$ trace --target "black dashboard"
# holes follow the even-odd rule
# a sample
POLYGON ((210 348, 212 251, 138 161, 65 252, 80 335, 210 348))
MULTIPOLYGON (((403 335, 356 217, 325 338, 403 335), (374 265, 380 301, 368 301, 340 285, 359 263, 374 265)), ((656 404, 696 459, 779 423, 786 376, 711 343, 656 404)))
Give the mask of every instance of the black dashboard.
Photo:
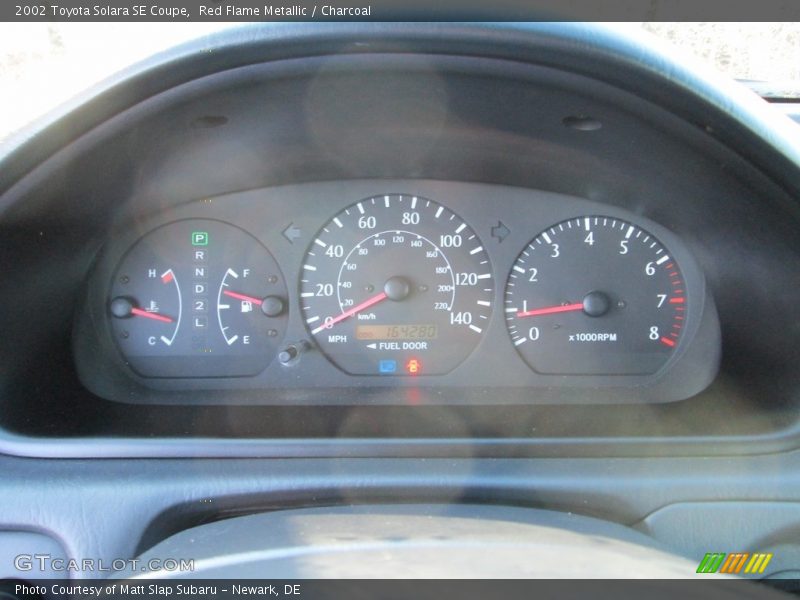
POLYGON ((588 436, 623 449, 631 438, 663 437, 703 444, 725 432, 759 435, 793 403, 795 346, 785 332, 796 323, 794 205, 784 191, 718 137, 736 131, 710 111, 702 129, 653 101, 574 70, 488 57, 477 58, 401 41, 402 35, 361 51, 358 45, 309 56, 266 61, 262 52, 235 56, 240 65, 199 76, 137 102, 60 151, 36 193, 6 210, 8 264, 16 265, 5 281, 27 300, 6 314, 9 339, 26 339, 31 348, 8 346, 13 385, 6 418, 12 430, 31 433, 107 436, 262 439, 342 437, 413 438, 422 430, 437 438, 526 438, 525 447, 588 436), (24 400, 32 370, 42 391, 36 403, 24 400), (64 347, 47 368, 41 362, 51 357, 56 338, 64 347), (721 422, 716 415, 733 409, 738 418, 721 422))
MULTIPOLYGON (((574 24, 511 25, 337 24, 333 26, 250 27, 204 39, 137 66, 7 152, 0 176, 0 303, 0 449, 69 480, 69 457, 81 464, 86 492, 112 498, 95 457, 104 459, 115 480, 129 476, 143 486, 125 501, 149 503, 128 542, 75 541, 77 551, 140 553, 184 526, 263 508, 370 500, 511 502, 569 510, 631 524, 689 554, 701 544, 677 539, 657 511, 695 501, 797 502, 798 488, 764 477, 779 472, 795 478, 800 416, 798 358, 800 268, 798 135, 794 125, 743 88, 685 70, 658 53, 599 28, 574 24)), ((791 517, 765 528, 790 530, 791 517)))

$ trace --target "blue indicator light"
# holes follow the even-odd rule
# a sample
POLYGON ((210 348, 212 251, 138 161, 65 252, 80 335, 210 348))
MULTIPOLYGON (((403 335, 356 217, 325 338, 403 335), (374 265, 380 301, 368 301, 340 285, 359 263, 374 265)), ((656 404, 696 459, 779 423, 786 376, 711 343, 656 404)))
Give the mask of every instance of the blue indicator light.
POLYGON ((391 373, 395 373, 397 368, 397 364, 396 360, 380 360, 379 365, 379 372, 383 374, 391 373))

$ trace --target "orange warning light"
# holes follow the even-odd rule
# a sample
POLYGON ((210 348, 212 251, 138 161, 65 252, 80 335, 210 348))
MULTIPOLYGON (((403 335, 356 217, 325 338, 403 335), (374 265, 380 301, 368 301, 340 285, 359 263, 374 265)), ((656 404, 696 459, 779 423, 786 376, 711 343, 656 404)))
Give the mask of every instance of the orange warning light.
POLYGON ((414 375, 418 374, 421 370, 421 362, 417 359, 410 359, 406 365, 406 369, 409 374, 414 375))

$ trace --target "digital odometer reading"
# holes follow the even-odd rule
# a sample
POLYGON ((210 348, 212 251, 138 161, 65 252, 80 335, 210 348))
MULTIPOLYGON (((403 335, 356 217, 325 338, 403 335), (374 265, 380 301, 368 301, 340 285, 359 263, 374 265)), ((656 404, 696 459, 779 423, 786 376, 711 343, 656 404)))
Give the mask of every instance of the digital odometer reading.
POLYGON ((345 209, 324 226, 313 241, 304 259, 300 290, 303 319, 320 349, 333 363, 348 373, 363 375, 431 375, 449 372, 464 360, 478 344, 490 318, 494 288, 492 270, 488 256, 477 234, 457 215, 434 201, 417 196, 393 194, 368 198, 345 209))
POLYGON ((356 328, 356 337, 360 340, 429 340, 436 339, 438 330, 437 325, 358 325, 356 328))
POLYGON ((680 341, 686 317, 687 299, 684 279, 676 260, 652 234, 626 221, 606 216, 592 216, 571 219, 557 224, 538 235, 520 254, 510 272, 505 293, 505 316, 513 344, 530 367, 539 373, 567 375, 643 375, 655 373, 666 364, 680 341))

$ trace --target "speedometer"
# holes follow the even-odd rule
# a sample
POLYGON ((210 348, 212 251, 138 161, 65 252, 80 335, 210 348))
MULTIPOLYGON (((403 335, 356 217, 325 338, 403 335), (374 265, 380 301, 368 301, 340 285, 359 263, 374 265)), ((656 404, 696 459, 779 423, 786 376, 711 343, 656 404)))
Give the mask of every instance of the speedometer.
POLYGON ((447 373, 461 363, 477 346, 487 326, 492 306, 494 283, 488 256, 476 232, 453 212, 429 199, 408 195, 391 194, 368 198, 345 209, 324 226, 313 241, 304 258, 300 291, 302 314, 307 327, 322 352, 339 368, 351 374, 368 375, 433 375, 447 373))

